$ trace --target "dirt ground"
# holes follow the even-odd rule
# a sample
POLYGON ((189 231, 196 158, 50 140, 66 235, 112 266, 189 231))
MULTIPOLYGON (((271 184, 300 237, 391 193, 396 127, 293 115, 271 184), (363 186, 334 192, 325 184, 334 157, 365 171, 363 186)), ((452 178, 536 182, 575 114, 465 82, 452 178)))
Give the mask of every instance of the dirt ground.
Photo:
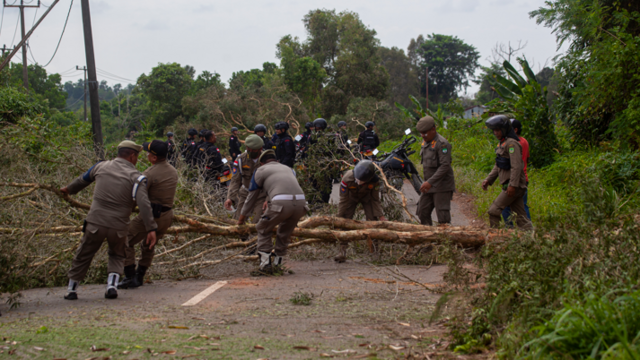
MULTIPOLYGON (((33 359, 139 359, 156 357, 170 359, 192 358, 197 359, 303 359, 324 357, 389 359, 396 358, 470 358, 447 351, 446 319, 433 313, 440 295, 418 284, 439 285, 446 270, 445 265, 423 266, 377 266, 374 256, 361 251, 358 255, 350 250, 351 260, 339 265, 331 259, 332 248, 324 247, 313 257, 299 249, 291 255, 286 264, 290 272, 278 277, 252 277, 247 274, 256 264, 234 261, 206 271, 204 278, 179 281, 157 280, 133 290, 120 290, 117 300, 104 300, 105 285, 86 285, 80 287, 77 301, 63 300, 67 288, 44 288, 24 291, 20 308, 9 311, 3 304, 0 320, 0 358, 33 359), (191 306, 184 306, 213 285, 219 288, 191 306)), ((457 194, 452 207, 453 225, 469 225, 471 221, 466 212, 464 203, 457 194)), ((414 211, 417 195, 410 186, 403 189, 414 211)))

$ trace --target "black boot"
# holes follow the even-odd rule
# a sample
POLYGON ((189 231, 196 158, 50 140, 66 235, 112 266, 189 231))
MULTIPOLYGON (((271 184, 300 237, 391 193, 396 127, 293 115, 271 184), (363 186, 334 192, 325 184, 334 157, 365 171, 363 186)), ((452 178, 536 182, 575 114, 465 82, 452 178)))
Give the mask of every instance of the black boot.
POLYGON ((139 265, 136 271, 135 278, 134 276, 135 281, 129 286, 132 288, 136 288, 144 285, 144 277, 148 268, 144 266, 139 265))
POLYGON ((118 285, 118 289, 129 289, 135 280, 136 271, 135 270, 135 264, 133 264, 124 267, 124 273, 125 277, 124 278, 118 285))

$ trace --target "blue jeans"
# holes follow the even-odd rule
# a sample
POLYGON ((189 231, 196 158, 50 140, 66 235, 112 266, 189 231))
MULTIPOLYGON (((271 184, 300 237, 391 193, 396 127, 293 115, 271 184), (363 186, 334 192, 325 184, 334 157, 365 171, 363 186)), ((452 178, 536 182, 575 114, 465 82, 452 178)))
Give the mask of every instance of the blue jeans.
MULTIPOLYGON (((510 207, 506 207, 502 212, 502 216, 504 220, 506 227, 513 227, 513 223, 512 222, 509 218, 511 215, 511 211, 510 207)), ((527 203, 528 189, 526 189, 524 194, 523 199, 526 215, 529 220, 531 220, 529 209, 527 203)))

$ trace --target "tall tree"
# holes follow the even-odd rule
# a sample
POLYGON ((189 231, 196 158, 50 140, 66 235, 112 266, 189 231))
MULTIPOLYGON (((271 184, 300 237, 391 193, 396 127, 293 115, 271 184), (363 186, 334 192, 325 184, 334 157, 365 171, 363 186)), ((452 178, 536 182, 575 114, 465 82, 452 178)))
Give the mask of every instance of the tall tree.
POLYGON ((550 0, 542 7, 530 14, 537 22, 553 29, 559 45, 567 43, 569 48, 559 59, 554 78, 558 83, 559 96, 554 105, 556 118, 566 123, 575 141, 591 145, 607 139, 616 140, 620 146, 640 149, 640 68, 636 65, 640 64, 640 1, 600 0, 550 0))
POLYGON ((479 66, 478 60, 480 56, 475 47, 454 36, 435 34, 430 34, 426 39, 420 35, 416 40, 412 39, 409 46, 409 57, 420 68, 418 76, 422 94, 426 94, 426 68, 429 68, 429 91, 430 103, 444 103, 457 97, 457 92, 470 86, 469 80, 479 66))
POLYGON ((419 88, 417 78, 417 67, 413 65, 410 58, 406 55, 403 50, 396 47, 389 48, 381 47, 377 50, 382 64, 389 75, 389 85, 387 98, 392 106, 396 102, 406 107, 411 106, 411 101, 409 95, 417 96, 419 93, 419 88))
MULTIPOLYGON (((281 67, 294 66, 296 62, 284 56, 294 55, 299 58, 309 57, 322 66, 327 75, 320 96, 322 100, 322 116, 329 117, 335 114, 345 114, 350 100, 359 97, 363 98, 370 97, 382 99, 386 96, 390 78, 381 63, 377 51, 379 44, 375 30, 369 28, 364 25, 356 13, 346 11, 338 13, 333 10, 312 10, 304 17, 303 22, 307 31, 307 39, 301 44, 297 38, 293 38, 289 35, 282 38, 278 45, 277 55, 281 58, 281 67)), ((308 61, 307 66, 313 65, 308 61)))
POLYGON ((137 81, 138 86, 141 92, 146 96, 153 110, 151 122, 152 127, 159 133, 163 131, 165 127, 173 123, 177 117, 182 114, 182 106, 181 104, 183 97, 187 95, 191 87, 193 81, 190 73, 178 63, 170 63, 164 64, 160 63, 158 66, 154 67, 149 75, 142 74, 137 81))

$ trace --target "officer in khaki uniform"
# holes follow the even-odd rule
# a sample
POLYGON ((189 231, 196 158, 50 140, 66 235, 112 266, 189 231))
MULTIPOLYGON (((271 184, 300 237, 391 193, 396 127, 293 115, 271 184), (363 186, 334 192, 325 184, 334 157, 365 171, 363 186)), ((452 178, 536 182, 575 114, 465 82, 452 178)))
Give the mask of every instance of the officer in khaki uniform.
MULTIPOLYGON (((342 178, 340 190, 340 198, 338 206, 338 217, 352 219, 355 213, 358 204, 362 204, 367 221, 387 221, 384 215, 380 197, 380 184, 375 172, 375 167, 371 161, 367 160, 361 160, 353 169, 346 172, 342 178)), ((348 242, 341 242, 339 245, 339 254, 333 259, 337 262, 342 263, 346 261, 346 251, 348 247, 348 242)))
POLYGON ((518 137, 513 129, 509 118, 503 115, 498 115, 492 117, 485 122, 486 126, 491 129, 500 142, 495 151, 496 155, 496 162, 493 169, 482 183, 483 190, 485 190, 498 179, 503 190, 497 198, 493 202, 488 211, 490 219, 490 226, 494 228, 499 227, 502 212, 505 207, 510 206, 512 212, 516 214, 516 222, 519 229, 530 230, 533 228, 529 219, 527 218, 524 206, 523 197, 527 188, 526 176, 524 172, 524 163, 522 157, 522 149, 518 137))
MULTIPOLYGON (((248 188, 250 187, 252 175, 256 169, 260 167, 258 159, 263 150, 264 143, 261 137, 252 133, 245 140, 245 145, 247 151, 238 156, 232 165, 232 176, 224 205, 227 210, 231 211, 234 200, 237 205, 237 209, 234 215, 234 219, 239 219, 247 197, 249 193, 248 188)), ((253 222, 257 224, 262 214, 262 204, 266 198, 266 194, 262 192, 257 200, 252 212, 253 216, 253 222)))
POLYGON ((450 214, 452 195, 455 190, 455 183, 453 170, 451 164, 451 157, 452 145, 443 137, 437 133, 435 122, 432 117, 427 116, 420 119, 416 127, 420 133, 423 140, 420 154, 422 159, 423 173, 425 181, 420 188, 421 193, 417 207, 417 214, 422 224, 432 226, 432 220, 431 214, 435 208, 439 224, 451 224, 451 214, 450 214))
POLYGON ((156 232, 157 226, 154 220, 147 191, 146 178, 135 167, 142 147, 129 140, 121 142, 118 146, 118 156, 115 160, 99 162, 66 187, 59 189, 63 193, 73 195, 90 185, 92 182, 96 182, 91 207, 85 221, 84 236, 72 262, 72 266, 68 273, 69 281, 68 292, 64 299, 76 300, 78 284, 83 280, 96 253, 101 247, 106 238, 109 246, 108 279, 107 290, 104 298, 113 299, 117 298, 117 286, 120 274, 122 274, 126 255, 125 250, 131 212, 137 203, 147 239, 151 246, 156 243, 156 232))
MULTIPOLYGON (((154 140, 143 144, 143 149, 148 152, 147 157, 152 164, 143 174, 147 179, 147 190, 157 228, 156 234, 158 241, 163 237, 167 229, 171 226, 173 215, 172 208, 178 180, 178 174, 176 170, 167 160, 169 153, 168 143, 158 140, 154 140)), ((124 269, 125 278, 118 285, 119 289, 135 288, 143 285, 145 273, 151 265, 154 255, 154 246, 147 241, 143 242, 146 238, 146 231, 143 218, 139 215, 131 221, 127 237, 126 257, 124 269), (141 243, 141 257, 136 268, 135 250, 134 245, 141 243)))
POLYGON ((267 195, 268 200, 263 203, 263 207, 266 211, 256 225, 256 229, 258 233, 257 248, 260 260, 259 274, 269 274, 273 272, 273 267, 281 265, 289 244, 291 234, 299 221, 309 210, 306 205, 305 196, 291 168, 277 162, 275 152, 267 149, 260 157, 259 161, 261 165, 255 172, 252 178, 248 196, 238 222, 239 226, 244 224, 246 217, 250 214, 253 207, 258 201, 260 190, 264 191, 267 195), (275 254, 271 254, 274 248, 272 239, 273 231, 276 226, 278 227, 276 237, 275 254))

